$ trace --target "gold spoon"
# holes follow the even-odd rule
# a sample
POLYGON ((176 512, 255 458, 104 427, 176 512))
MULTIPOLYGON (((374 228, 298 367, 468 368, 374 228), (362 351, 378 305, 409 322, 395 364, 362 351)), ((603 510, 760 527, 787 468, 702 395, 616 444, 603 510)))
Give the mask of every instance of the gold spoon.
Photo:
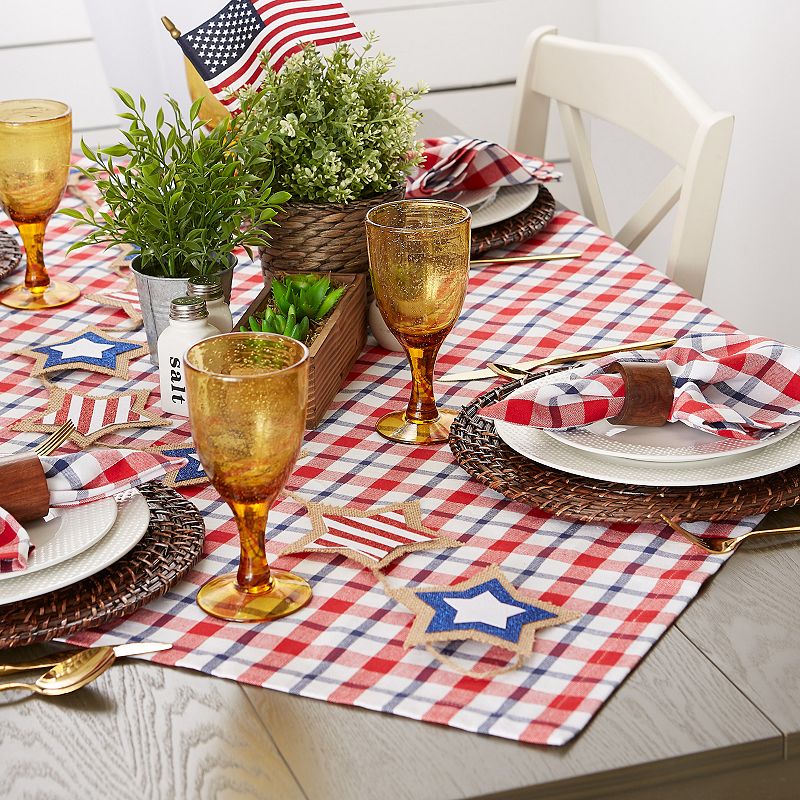
POLYGON ((0 684, 0 692, 15 689, 25 689, 41 695, 57 696, 76 691, 94 680, 109 668, 115 662, 115 653, 111 647, 99 647, 79 652, 61 662, 44 674, 33 684, 12 682, 0 684))

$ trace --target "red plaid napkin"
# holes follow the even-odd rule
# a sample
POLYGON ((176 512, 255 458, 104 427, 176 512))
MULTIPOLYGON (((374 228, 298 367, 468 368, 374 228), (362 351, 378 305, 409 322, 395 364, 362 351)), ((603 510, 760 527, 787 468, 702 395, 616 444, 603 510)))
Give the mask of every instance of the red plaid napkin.
POLYGON ((0 508, 0 573, 26 569, 30 548, 30 542, 27 532, 21 524, 4 509, 0 508))
MULTIPOLYGON (((131 450, 107 450, 100 449, 55 457, 45 457, 41 459, 50 492, 50 507, 72 506, 113 496, 124 490, 164 476, 169 472, 185 465, 185 459, 131 450)), ((30 541, 26 529, 4 509, 0 508, 0 573, 26 568, 30 551, 30 541)))
POLYGON ((561 173, 554 171, 554 165, 539 158, 513 153, 498 144, 481 139, 456 136, 424 139, 424 160, 407 181, 406 198, 425 198, 452 191, 474 191, 492 186, 497 187, 561 180, 561 173))
POLYGON ((669 369, 676 389, 670 419, 706 432, 733 439, 758 440, 800 419, 800 350, 768 339, 728 333, 705 333, 683 337, 672 347, 660 352, 640 351, 624 358, 613 356, 569 372, 554 382, 532 384, 528 390, 486 408, 481 412, 484 417, 544 429, 562 429, 582 426, 617 415, 623 409, 624 385, 621 375, 603 373, 603 365, 616 361, 662 361, 669 369))

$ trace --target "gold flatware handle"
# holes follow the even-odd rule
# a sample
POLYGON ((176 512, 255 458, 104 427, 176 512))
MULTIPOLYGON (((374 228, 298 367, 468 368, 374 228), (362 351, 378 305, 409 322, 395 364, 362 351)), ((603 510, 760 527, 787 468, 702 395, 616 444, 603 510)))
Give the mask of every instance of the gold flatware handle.
POLYGON ((41 693, 38 687, 31 684, 19 683, 13 682, 15 683, 7 683, 0 685, 0 692, 12 690, 20 690, 24 689, 36 693, 41 693))
MULTIPOLYGON (((48 669, 54 667, 68 659, 82 653, 86 653, 100 649, 96 647, 84 649, 71 649, 44 655, 38 659, 12 664, 0 665, 0 677, 22 672, 40 669, 48 669)), ((149 642, 133 642, 128 644, 118 645, 112 648, 117 658, 130 656, 150 654, 170 649, 171 645, 167 643, 149 642)))
MULTIPOLYGON (((51 665, 52 660, 45 659, 41 661, 31 661, 18 664, 4 665, 0 665, 0 677, 8 675, 31 670, 49 668, 51 665)), ((2 691, 2 687, 0 687, 0 691, 2 691)))
MULTIPOLYGON (((554 365, 576 361, 582 361, 596 359, 608 355, 631 351, 657 349, 671 346, 675 344, 677 339, 672 337, 654 339, 643 342, 635 342, 552 356, 545 359, 520 363, 513 366, 514 369, 523 371, 540 367, 554 365)), ((495 364, 499 367, 506 366, 501 364, 495 364)))
POLYGON ((512 263, 539 262, 577 258, 583 255, 580 251, 565 251, 560 253, 540 254, 532 254, 528 256, 516 257, 502 257, 491 259, 471 259, 470 264, 512 263))
POLYGON ((776 529, 756 529, 749 533, 748 536, 775 535, 800 532, 800 526, 793 526, 789 527, 776 529))
POLYGON ((544 359, 524 362, 514 365, 504 365, 497 362, 489 363, 486 367, 474 370, 459 372, 450 372, 436 379, 442 382, 454 382, 484 379, 491 379, 498 375, 513 379, 523 376, 530 370, 540 367, 569 362, 587 360, 621 352, 662 348, 674 345, 678 341, 674 338, 659 338, 642 342, 636 342, 552 356, 544 359), (507 369, 510 374, 503 373, 501 369, 507 369))
POLYGON ((659 514, 660 518, 665 522, 675 531, 697 547, 711 554, 728 554, 734 552, 742 542, 747 539, 762 536, 787 534, 800 532, 800 526, 791 526, 783 528, 758 530, 753 530, 735 537, 703 539, 686 530, 678 521, 667 517, 663 514, 659 514))

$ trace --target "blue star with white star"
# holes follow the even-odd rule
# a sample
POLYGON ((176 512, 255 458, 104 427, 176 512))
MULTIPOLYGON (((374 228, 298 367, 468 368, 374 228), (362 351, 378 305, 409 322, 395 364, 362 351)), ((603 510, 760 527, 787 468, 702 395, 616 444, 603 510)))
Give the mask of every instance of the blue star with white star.
POLYGON ((178 447, 172 449, 162 450, 164 454, 171 457, 185 458, 187 461, 186 465, 180 468, 176 474, 174 480, 174 484, 179 484, 185 481, 191 481, 207 478, 195 450, 191 447, 178 447))
POLYGON ((496 636, 510 642, 517 643, 526 624, 553 618, 557 615, 534 605, 515 599, 495 577, 470 588, 463 590, 420 592, 415 593, 421 600, 434 609, 435 613, 427 628, 427 633, 472 630, 496 636))
POLYGON ((47 369, 60 366, 67 368, 79 364, 86 364, 116 370, 118 357, 133 350, 140 349, 142 345, 137 342, 120 341, 106 338, 93 331, 87 331, 72 339, 57 343, 31 348, 31 351, 45 355, 46 360, 42 368, 47 369))

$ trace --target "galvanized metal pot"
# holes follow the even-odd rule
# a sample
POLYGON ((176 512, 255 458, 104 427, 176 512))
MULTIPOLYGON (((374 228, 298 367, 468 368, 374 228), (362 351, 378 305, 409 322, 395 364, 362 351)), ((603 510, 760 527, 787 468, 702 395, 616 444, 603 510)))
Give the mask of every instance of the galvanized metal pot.
MULTIPOLYGON (((138 256, 131 264, 141 305, 143 320, 150 352, 151 363, 158 364, 157 343, 159 335, 169 325, 169 311, 171 299, 186 294, 187 277, 173 277, 155 276, 140 272, 138 256)), ((229 303, 231 295, 233 270, 238 260, 231 253, 228 257, 229 266, 218 273, 223 289, 225 301, 229 303)))

